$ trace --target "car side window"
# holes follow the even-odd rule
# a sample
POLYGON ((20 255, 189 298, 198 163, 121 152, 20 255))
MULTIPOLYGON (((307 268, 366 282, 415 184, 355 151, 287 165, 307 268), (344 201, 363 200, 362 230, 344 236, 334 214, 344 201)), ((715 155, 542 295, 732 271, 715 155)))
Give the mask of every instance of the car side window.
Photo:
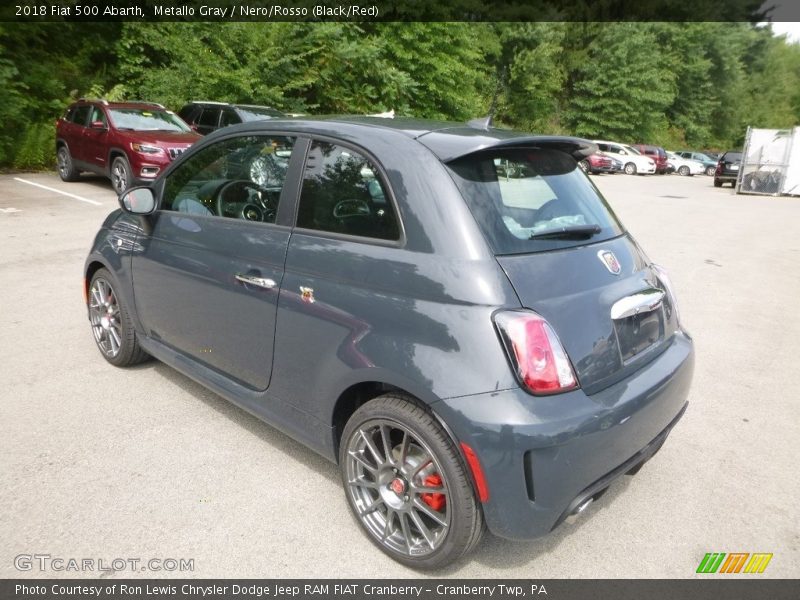
POLYGON ((107 126, 107 119, 103 110, 98 107, 92 107, 91 116, 89 120, 90 124, 96 122, 102 122, 104 126, 107 126))
POLYGON ((214 128, 218 127, 219 120, 220 110, 216 108, 204 108, 198 120, 198 124, 202 126, 214 128))
POLYGON ((275 223, 279 201, 294 144, 296 138, 280 136, 241 136, 220 141, 205 148, 187 159, 167 176, 160 209, 203 216, 213 216, 269 223, 275 223))
POLYGON ((76 124, 82 126, 87 126, 87 120, 91 106, 86 105, 77 107, 71 117, 71 121, 76 124))
POLYGON ((309 151, 306 162, 297 220, 298 227, 334 233, 397 241, 400 236, 400 228, 395 210, 376 166, 367 158, 358 152, 347 147, 314 140, 309 151))
POLYGON ((228 109, 224 109, 221 116, 220 127, 224 127, 230 125, 240 123, 241 119, 236 115, 235 111, 228 109))

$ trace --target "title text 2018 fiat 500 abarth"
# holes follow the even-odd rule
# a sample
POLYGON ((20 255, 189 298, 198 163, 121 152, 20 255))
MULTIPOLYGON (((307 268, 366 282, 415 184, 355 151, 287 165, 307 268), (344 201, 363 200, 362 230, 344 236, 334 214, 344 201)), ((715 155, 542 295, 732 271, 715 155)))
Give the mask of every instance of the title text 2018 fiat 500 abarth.
POLYGON ((196 144, 147 187, 129 189, 97 235, 85 266, 87 308, 94 339, 106 360, 125 367, 153 355, 339 464, 347 502, 369 538, 388 555, 415 568, 437 568, 459 558, 476 545, 485 527, 505 538, 528 539, 546 534, 600 495, 618 475, 634 472, 657 451, 684 412, 693 369, 693 344, 681 325, 670 282, 664 270, 651 263, 577 164, 597 146, 579 138, 535 136, 473 125, 351 117, 246 123, 220 130, 196 144))

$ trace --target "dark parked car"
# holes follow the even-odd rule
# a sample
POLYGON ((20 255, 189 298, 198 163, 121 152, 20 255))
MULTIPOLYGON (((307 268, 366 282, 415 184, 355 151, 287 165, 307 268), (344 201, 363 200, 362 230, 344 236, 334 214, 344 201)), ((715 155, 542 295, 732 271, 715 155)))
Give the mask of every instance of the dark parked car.
POLYGON ((669 169, 667 154, 664 148, 652 145, 635 144, 631 146, 638 150, 641 154, 650 158, 655 162, 657 174, 666 174, 669 169))
POLYGON ((702 163, 705 168, 705 174, 712 177, 716 171, 718 159, 708 154, 694 151, 679 151, 674 153, 683 158, 697 161, 702 163))
POLYGON ((714 187, 720 187, 725 183, 730 183, 735 187, 739 172, 742 155, 740 151, 727 151, 719 159, 714 176, 714 187))
POLYGON ((353 117, 349 118, 257 121, 234 126, 204 138, 149 186, 129 190, 99 230, 85 265, 85 291, 91 331, 104 358, 116 366, 134 365, 151 354, 339 464, 347 502, 369 539, 394 559, 416 568, 440 567, 466 554, 480 539, 484 527, 504 538, 527 539, 544 535, 599 497, 617 477, 634 473, 656 453, 685 410, 693 368, 693 343, 681 324, 666 271, 652 264, 575 162, 597 150, 593 143, 578 138, 532 135, 439 122, 353 117))
POLYGON ((159 104, 142 102, 112 102, 82 99, 70 106, 56 124, 56 152, 58 173, 63 181, 76 181, 82 171, 90 171, 110 178, 115 191, 119 194, 133 184, 152 180, 178 156, 200 137, 195 133, 176 115, 159 104))
POLYGON ((204 135, 212 132, 219 128, 234 124, 257 120, 262 120, 287 117, 285 114, 273 108, 265 106, 205 101, 192 101, 180 109, 179 114, 190 126, 195 131, 204 135))

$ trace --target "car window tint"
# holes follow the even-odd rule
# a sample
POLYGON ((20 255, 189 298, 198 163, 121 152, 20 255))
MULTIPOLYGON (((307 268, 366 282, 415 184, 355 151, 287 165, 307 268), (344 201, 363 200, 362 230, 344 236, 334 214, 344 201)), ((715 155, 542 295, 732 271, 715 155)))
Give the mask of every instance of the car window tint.
POLYGON ((221 141, 205 148, 187 159, 166 178, 161 209, 205 216, 214 216, 270 223, 275 221, 279 201, 295 139, 281 136, 242 136, 221 141))
POLYGON ((321 231, 389 240, 398 240, 400 230, 394 208, 376 168, 367 158, 352 149, 325 142, 314 141, 309 151, 305 168, 297 221, 297 226, 321 231))
POLYGON ((220 111, 216 108, 205 108, 201 114, 198 120, 198 124, 208 127, 217 127, 219 121, 219 117, 220 111))
POLYGON ((220 123, 220 127, 224 127, 233 124, 241 123, 241 119, 236 115, 235 111, 230 109, 226 109, 222 111, 222 114, 220 123))
POLYGON ((538 236, 571 227, 597 226, 599 232, 591 238, 593 242, 611 238, 621 233, 622 229, 609 207, 589 179, 577 168, 576 161, 570 156, 559 151, 530 148, 522 150, 488 150, 456 159, 448 164, 454 179, 484 235, 497 254, 527 253, 585 244, 587 239, 543 239, 538 236))
POLYGON ((87 120, 91 106, 87 105, 77 107, 72 115, 72 122, 76 124, 84 126, 87 124, 87 120))

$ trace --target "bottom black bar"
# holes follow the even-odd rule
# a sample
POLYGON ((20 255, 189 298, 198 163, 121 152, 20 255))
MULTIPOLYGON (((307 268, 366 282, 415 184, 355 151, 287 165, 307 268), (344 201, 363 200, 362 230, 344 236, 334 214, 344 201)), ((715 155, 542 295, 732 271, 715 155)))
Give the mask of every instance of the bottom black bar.
POLYGON ((389 598, 404 600, 515 600, 519 598, 533 598, 553 600, 593 599, 635 600, 797 600, 800 580, 756 579, 726 579, 668 580, 517 580, 434 579, 382 580, 360 580, 305 579, 301 580, 251 579, 197 579, 40 579, 0 579, 0 596, 3 600, 20 599, 61 600, 91 598, 106 600, 152 600, 156 598, 182 600, 261 600, 268 598, 291 600, 370 600, 389 598))

